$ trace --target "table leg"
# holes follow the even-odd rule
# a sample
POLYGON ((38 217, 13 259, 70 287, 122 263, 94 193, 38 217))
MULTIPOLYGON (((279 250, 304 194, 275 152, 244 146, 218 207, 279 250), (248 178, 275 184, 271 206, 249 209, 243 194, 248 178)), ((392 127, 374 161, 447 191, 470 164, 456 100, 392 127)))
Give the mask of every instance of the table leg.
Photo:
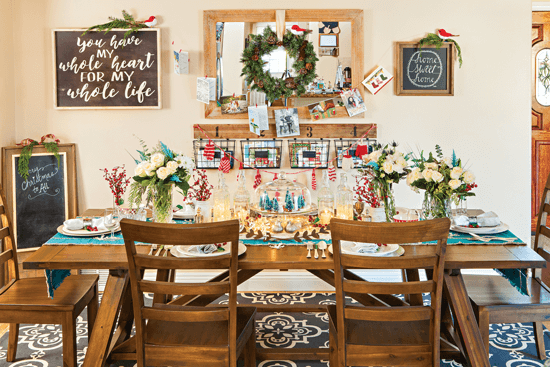
POLYGON ((82 367, 103 367, 110 350, 112 336, 119 312, 124 294, 128 286, 129 277, 127 271, 110 271, 110 274, 104 292, 93 329, 92 334, 89 338, 89 343, 87 353, 82 367))
POLYGON ((483 343, 482 337, 472 308, 462 276, 459 270, 450 272, 446 271, 444 276, 445 280, 445 294, 450 303, 458 328, 461 345, 466 359, 471 366, 476 367, 490 367, 488 354, 483 343))

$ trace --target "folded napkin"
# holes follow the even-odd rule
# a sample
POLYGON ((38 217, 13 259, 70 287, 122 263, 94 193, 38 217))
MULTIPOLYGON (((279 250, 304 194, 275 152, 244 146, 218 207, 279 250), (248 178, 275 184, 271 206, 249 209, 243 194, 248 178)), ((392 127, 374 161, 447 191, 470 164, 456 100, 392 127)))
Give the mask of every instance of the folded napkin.
POLYGON ((215 252, 218 251, 218 247, 216 245, 212 244, 207 244, 209 245, 200 245, 192 246, 189 250, 189 252, 193 252, 201 254, 210 254, 215 252))
MULTIPOLYGON (((74 231, 76 230, 80 230, 84 229, 84 222, 81 218, 77 218, 75 219, 70 219, 65 221, 64 224, 64 230, 74 231)), ((93 227, 97 227, 99 231, 103 231, 107 230, 103 223, 104 219, 101 217, 97 218, 92 218, 92 222, 91 226, 93 227)))
POLYGON ((376 253, 378 250, 379 246, 375 244, 363 243, 355 243, 355 245, 353 248, 354 251, 358 253, 376 253))
MULTIPOLYGON (((492 227, 500 225, 500 220, 497 214, 491 211, 490 212, 484 213, 476 217, 477 223, 481 227, 492 227)), ((455 225, 460 226, 467 226, 471 223, 468 217, 464 215, 458 216, 453 218, 455 225)))

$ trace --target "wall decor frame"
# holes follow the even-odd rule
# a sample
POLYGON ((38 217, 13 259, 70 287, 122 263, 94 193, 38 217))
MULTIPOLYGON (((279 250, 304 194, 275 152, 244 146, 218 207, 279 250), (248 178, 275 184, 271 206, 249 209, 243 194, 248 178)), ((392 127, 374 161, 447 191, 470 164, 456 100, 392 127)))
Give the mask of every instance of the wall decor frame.
POLYGON ((56 228, 69 218, 75 218, 78 213, 75 144, 59 144, 59 152, 60 160, 59 164, 54 154, 47 151, 43 145, 38 145, 33 148, 32 155, 29 161, 29 176, 27 180, 23 179, 18 172, 18 161, 23 147, 17 146, 2 147, 2 185, 5 191, 8 205, 12 219, 15 240, 19 251, 24 250, 36 249, 57 233, 56 228))
MULTIPOLYGON (((285 22, 316 22, 327 21, 351 23, 351 42, 352 56, 351 65, 353 82, 358 86, 364 78, 363 66, 364 52, 364 41, 363 10, 355 9, 326 9, 322 10, 312 9, 290 9, 285 11, 285 22)), ((208 10, 203 12, 205 75, 211 76, 216 75, 216 22, 277 22, 277 10, 261 10, 208 10)), ((248 119, 248 114, 222 115, 221 110, 216 101, 211 101, 205 108, 205 117, 216 119, 248 119)), ((306 106, 298 107, 298 114, 301 119, 309 119, 310 115, 306 106)), ((268 108, 268 118, 274 118, 274 110, 287 107, 281 106, 277 107, 272 106, 268 108)), ((336 107, 343 115, 347 115, 345 107, 336 107)), ((359 88, 361 94, 363 94, 362 88, 359 88)))
POLYGON ((395 55, 396 95, 403 96, 454 96, 454 56, 455 52, 453 43, 445 43, 439 48, 432 46, 424 46, 420 50, 418 42, 396 42, 395 55))
POLYGON ((107 33, 92 31, 83 36, 84 29, 52 29, 53 87, 54 109, 162 109, 161 41, 159 28, 144 28, 132 33, 123 41, 123 34, 129 30, 114 28, 107 33))

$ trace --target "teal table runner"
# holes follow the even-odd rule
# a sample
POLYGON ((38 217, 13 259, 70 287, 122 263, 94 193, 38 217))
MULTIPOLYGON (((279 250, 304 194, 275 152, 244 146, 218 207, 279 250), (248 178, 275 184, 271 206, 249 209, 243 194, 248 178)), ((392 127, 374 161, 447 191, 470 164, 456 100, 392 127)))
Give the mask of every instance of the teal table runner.
MULTIPOLYGON (((68 236, 58 233, 44 244, 47 245, 124 245, 123 235, 119 232, 115 234, 114 239, 110 239, 110 234, 102 236, 92 237, 76 237, 68 236)), ((510 240, 504 241, 491 240, 490 242, 476 241, 470 235, 451 231, 447 243, 450 245, 472 244, 479 245, 486 245, 523 244, 523 242, 512 233, 508 231, 498 234, 498 237, 508 238, 510 240)), ((527 276, 526 269, 495 269, 499 274, 503 276, 524 295, 528 295, 527 284, 527 276)), ((46 277, 48 285, 48 295, 53 299, 54 290, 58 288, 66 277, 70 275, 70 270, 59 270, 46 270, 46 277)), ((290 246, 299 245, 304 245, 306 242, 298 243, 292 239, 284 240, 278 239, 265 242, 263 240, 249 239, 240 240, 247 246, 262 245, 282 244, 290 246)), ((176 220, 176 223, 192 223, 192 220, 176 220)), ((313 239, 312 242, 317 243, 323 240, 313 239)), ((437 242, 427 242, 421 244, 434 244, 437 242)), ((324 240, 330 244, 331 240, 324 240)))

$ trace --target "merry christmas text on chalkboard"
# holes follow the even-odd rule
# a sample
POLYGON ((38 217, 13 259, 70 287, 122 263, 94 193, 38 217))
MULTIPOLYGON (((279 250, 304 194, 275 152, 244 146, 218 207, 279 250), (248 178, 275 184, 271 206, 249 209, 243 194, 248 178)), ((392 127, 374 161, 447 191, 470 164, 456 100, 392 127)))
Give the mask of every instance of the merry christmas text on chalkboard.
POLYGON ((405 42, 397 44, 396 65, 397 72, 396 95, 453 95, 454 92, 453 87, 453 63, 453 48, 452 44, 445 44, 438 49, 434 47, 424 46, 421 50, 416 43, 405 42))
POLYGON ((124 38, 124 33, 128 30, 113 30, 107 33, 101 32, 89 32, 82 37, 83 30, 53 30, 54 50, 54 96, 55 102, 54 107, 60 109, 81 109, 85 108, 106 109, 129 109, 133 108, 152 109, 161 108, 160 65, 160 29, 143 29, 124 38))

